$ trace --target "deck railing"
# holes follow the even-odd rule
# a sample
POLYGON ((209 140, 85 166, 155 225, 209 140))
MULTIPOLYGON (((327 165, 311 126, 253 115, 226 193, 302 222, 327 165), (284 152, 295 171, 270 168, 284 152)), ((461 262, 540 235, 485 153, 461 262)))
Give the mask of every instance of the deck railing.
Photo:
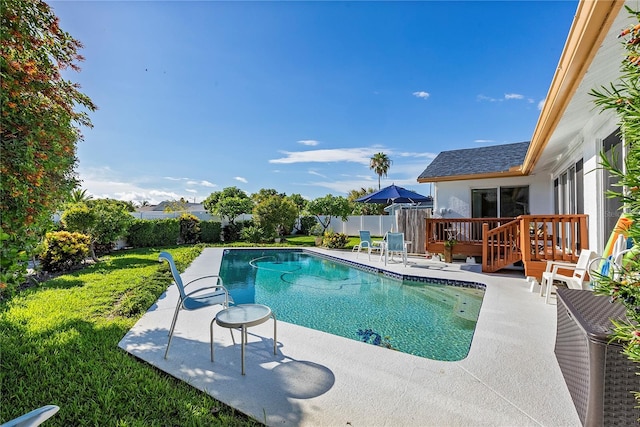
POLYGON ((520 225, 520 220, 517 218, 507 223, 491 229, 488 223, 483 223, 483 234, 482 257, 483 272, 495 272, 522 259, 521 250, 520 225))
POLYGON ((588 248, 587 214, 574 215, 523 215, 515 218, 426 218, 426 252, 431 253, 444 253, 444 240, 454 238, 457 242, 453 249, 453 255, 482 256, 483 272, 493 272, 519 261, 523 261, 526 276, 539 277, 544 269, 548 260, 560 260, 576 263, 580 250, 588 248))
POLYGON ((427 253, 443 253, 444 249, 444 241, 448 239, 455 239, 457 243, 453 247, 454 254, 472 256, 482 256, 483 228, 483 224, 487 223, 491 229, 513 220, 515 218, 426 218, 426 248, 427 253))

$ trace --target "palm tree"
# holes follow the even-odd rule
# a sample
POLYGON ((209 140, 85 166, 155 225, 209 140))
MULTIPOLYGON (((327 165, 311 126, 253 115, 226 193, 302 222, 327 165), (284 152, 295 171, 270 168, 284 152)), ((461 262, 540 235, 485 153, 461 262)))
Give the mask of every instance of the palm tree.
POLYGON ((386 154, 381 152, 375 154, 370 161, 370 169, 373 169, 378 176, 378 180, 379 188, 379 191, 381 187, 380 183, 382 175, 386 176, 392 162, 386 154))
POLYGON ((92 195, 88 194, 86 189, 74 189, 71 191, 70 198, 70 202, 73 203, 82 203, 87 202, 87 201, 92 199, 93 197, 92 195))

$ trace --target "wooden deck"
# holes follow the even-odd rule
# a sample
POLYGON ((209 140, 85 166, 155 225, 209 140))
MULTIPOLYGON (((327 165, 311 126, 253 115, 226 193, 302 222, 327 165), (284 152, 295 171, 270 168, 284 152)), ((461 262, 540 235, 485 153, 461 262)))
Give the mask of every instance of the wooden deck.
POLYGON ((451 238, 457 241, 453 249, 454 255, 482 256, 482 271, 487 272, 495 272, 522 260, 525 270, 525 275, 540 279, 548 260, 559 260, 576 263, 580 249, 588 249, 587 215, 525 215, 515 218, 426 218, 426 240, 425 250, 429 253, 444 253, 444 241, 451 238))

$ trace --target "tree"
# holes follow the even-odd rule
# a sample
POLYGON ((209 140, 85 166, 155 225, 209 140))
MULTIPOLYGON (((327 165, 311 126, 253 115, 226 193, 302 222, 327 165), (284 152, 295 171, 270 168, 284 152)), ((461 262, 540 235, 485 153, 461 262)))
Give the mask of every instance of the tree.
POLYGON ((371 188, 366 189, 363 187, 358 190, 351 190, 348 194, 347 199, 351 202, 352 206, 352 214, 357 215, 385 215, 384 209, 385 205, 381 204, 367 203, 355 202, 355 200, 361 197, 372 193, 376 191, 375 189, 371 188))
POLYGON ((291 232, 297 217, 297 207, 289 198, 278 195, 273 195, 264 199, 253 207, 253 218, 255 223, 264 230, 268 236, 281 235, 291 232))
POLYGON ((164 209, 164 212, 171 213, 169 212, 187 213, 188 211, 188 203, 184 198, 180 198, 180 200, 172 200, 167 202, 164 209))
POLYGON ((338 217, 346 221, 348 216, 351 212, 351 206, 348 200, 341 196, 334 196, 329 194, 323 197, 315 199, 309 202, 307 209, 309 213, 315 216, 323 228, 323 232, 326 232, 330 224, 332 217, 338 217))
POLYGON ((295 225, 297 232, 303 231, 303 226, 301 217, 308 203, 308 201, 300 194, 295 193, 287 197, 292 201, 296 207, 296 218, 299 218, 295 225))
POLYGON ((253 207, 253 202, 245 192, 234 186, 225 188, 221 191, 212 193, 204 200, 203 205, 208 212, 214 215, 218 215, 227 220, 230 224, 235 225, 235 218, 240 215, 251 212, 253 207))
POLYGON ((70 202, 73 203, 83 203, 94 198, 89 194, 88 194, 86 189, 74 189, 71 191, 70 198, 70 202))
POLYGON ((14 287, 23 282, 26 273, 25 254, 35 247, 52 215, 62 204, 78 183, 74 169, 77 162, 76 145, 82 138, 79 126, 92 127, 87 113, 96 109, 90 98, 80 92, 77 84, 63 78, 60 71, 69 68, 79 72, 78 62, 83 59, 78 52, 82 44, 60 28, 58 19, 47 4, 38 0, 0 0, 0 41, 1 45, 0 66, 0 101, 1 109, 0 146, 0 210, 2 214, 2 262, 0 266, 0 292, 9 285, 14 287))
MULTIPOLYGON (((621 197, 625 210, 633 221, 628 233, 634 242, 634 246, 640 244, 640 87, 638 83, 640 79, 640 22, 636 26, 622 31, 621 35, 627 54, 622 63, 620 80, 606 87, 590 92, 595 98, 595 103, 603 110, 614 110, 620 119, 620 131, 628 150, 624 168, 619 170, 603 152, 600 156, 600 163, 602 167, 609 170, 613 176, 617 177, 621 191, 609 193, 609 197, 621 197)), ((640 264, 636 256, 635 260, 630 260, 623 268, 622 274, 617 278, 604 276, 596 278, 595 291, 600 294, 608 295, 614 300, 621 302, 626 308, 628 322, 615 323, 615 337, 625 343, 624 352, 633 361, 640 362, 640 290, 638 278, 640 274, 640 264)), ((640 20, 640 13, 625 6, 628 12, 640 20)), ((636 393, 636 398, 640 400, 640 393, 636 393)))
POLYGON ((384 174, 385 178, 392 162, 386 154, 381 152, 375 154, 370 160, 370 169, 374 170, 374 171, 378 176, 378 186, 381 190, 381 178, 384 174))
POLYGON ((106 246, 110 248, 113 243, 126 235, 128 228, 133 221, 133 217, 129 213, 126 202, 108 199, 97 199, 82 203, 73 205, 63 212, 61 220, 67 230, 73 232, 79 232, 87 235, 91 237, 90 246, 91 256, 94 261, 98 260, 96 254, 96 245, 106 246))
POLYGON ((252 194, 251 197, 252 201, 256 204, 258 204, 270 197, 273 196, 277 196, 284 197, 287 195, 283 193, 279 193, 274 189, 261 189, 256 193, 252 194))

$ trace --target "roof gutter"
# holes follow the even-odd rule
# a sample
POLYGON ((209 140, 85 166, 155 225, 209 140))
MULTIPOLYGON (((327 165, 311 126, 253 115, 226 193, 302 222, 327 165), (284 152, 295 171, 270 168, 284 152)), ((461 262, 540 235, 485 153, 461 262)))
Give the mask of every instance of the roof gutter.
POLYGON ((421 183, 443 182, 450 181, 475 180, 480 179, 499 178, 512 177, 518 177, 523 176, 519 166, 507 171, 475 174, 443 176, 424 178, 418 178, 418 182, 421 183))
POLYGON ((623 5, 625 1, 619 0, 581 0, 579 5, 556 71, 539 118, 528 150, 523 163, 521 173, 527 176, 531 173, 550 139, 574 94, 602 43, 608 31, 623 5))

